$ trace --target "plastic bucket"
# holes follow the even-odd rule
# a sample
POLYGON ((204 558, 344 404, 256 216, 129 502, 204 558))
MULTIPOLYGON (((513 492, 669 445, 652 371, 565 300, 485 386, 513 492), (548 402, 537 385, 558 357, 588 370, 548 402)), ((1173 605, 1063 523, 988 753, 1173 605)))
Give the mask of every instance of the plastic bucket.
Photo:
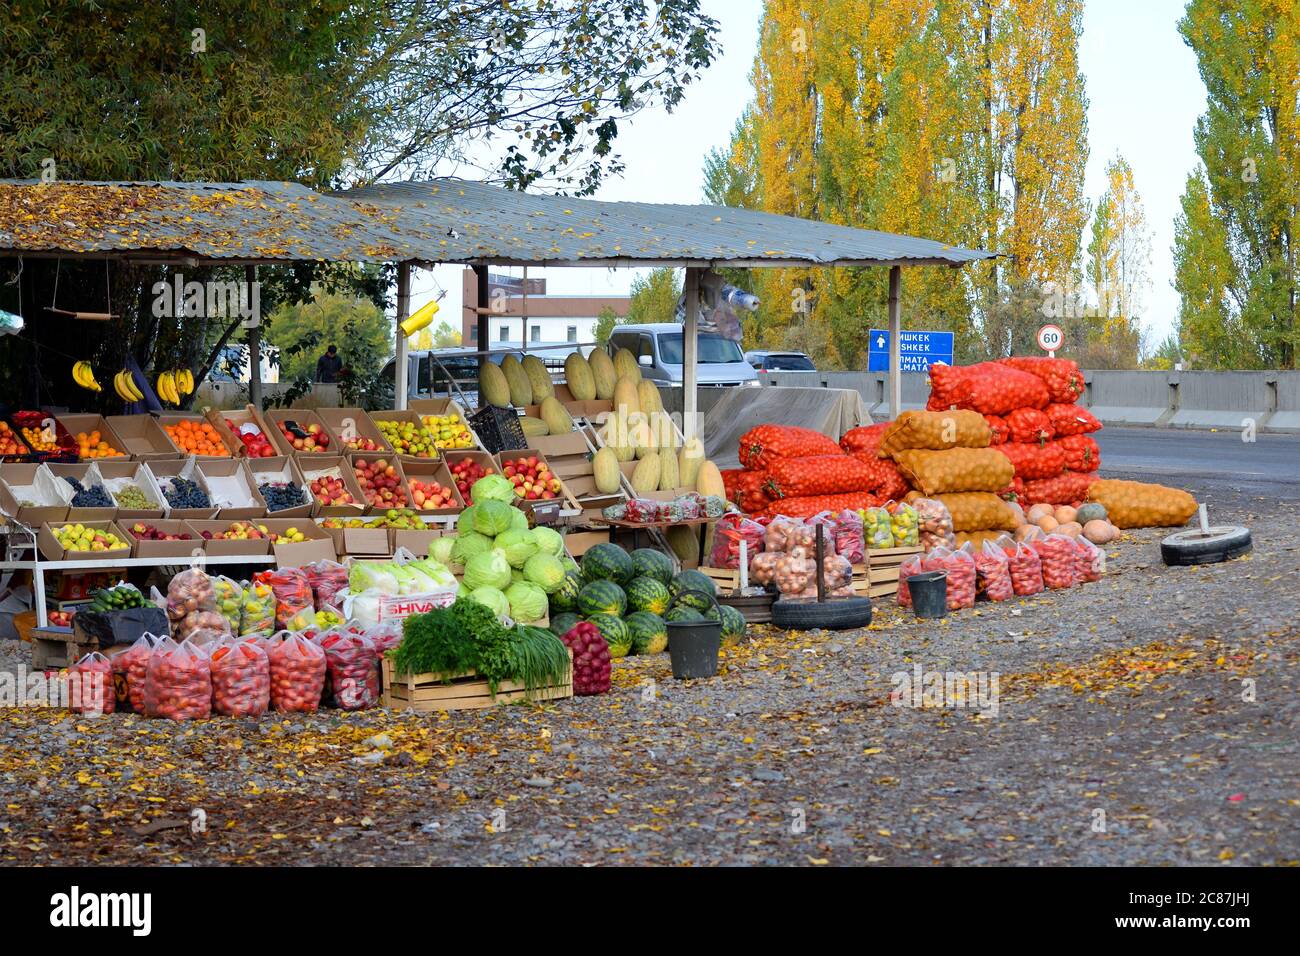
MULTIPOLYGON (((716 676, 721 642, 721 621, 697 621, 667 622, 669 640, 668 645, 673 677, 679 680, 711 678, 716 676)), ((669 606, 669 612, 687 595, 697 595, 706 599, 717 609, 717 601, 711 596, 700 590, 688 589, 674 597, 669 606)))
POLYGON ((917 618, 942 618, 946 616, 946 589, 947 571, 925 571, 909 576, 905 581, 910 593, 912 607, 917 618))

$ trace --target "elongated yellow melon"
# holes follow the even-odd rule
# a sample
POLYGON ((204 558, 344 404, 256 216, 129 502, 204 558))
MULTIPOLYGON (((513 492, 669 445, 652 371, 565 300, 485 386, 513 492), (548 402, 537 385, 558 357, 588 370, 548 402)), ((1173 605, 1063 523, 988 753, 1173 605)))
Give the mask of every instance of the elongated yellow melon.
POLYGON ((641 411, 637 384, 638 380, 627 376, 619 377, 614 389, 613 396, 614 409, 621 414, 634 414, 641 411))
POLYGON ((612 359, 617 377, 630 376, 639 380, 642 374, 636 358, 631 351, 625 348, 619 348, 612 359))
POLYGON ((565 369, 566 383, 574 399, 581 401, 588 401, 596 398, 595 382, 592 371, 586 359, 579 352, 573 352, 565 359, 565 369))
POLYGON ((659 453, 660 469, 659 491, 674 491, 679 485, 678 457, 672 449, 661 449, 659 453))
POLYGON ((639 461, 630 480, 633 490, 638 494, 645 494, 657 490, 660 477, 660 458, 656 452, 651 452, 639 461))
POLYGON ((510 402, 516 406, 521 407, 534 404, 534 400, 530 382, 519 361, 514 355, 505 355, 502 360, 500 367, 509 385, 510 402))
POLYGON ((718 468, 713 462, 706 460, 700 464, 695 485, 697 492, 703 495, 710 495, 726 498, 725 487, 718 468))
POLYGON ((699 438, 692 438, 683 445, 679 452, 679 478, 682 487, 691 488, 697 488, 697 477, 704 460, 704 450, 702 442, 699 438))
POLYGON ((526 355, 522 362, 522 368, 527 377, 532 393, 532 403, 540 404, 544 398, 554 394, 553 384, 550 373, 540 359, 532 355, 526 355))
POLYGON ((663 410, 662 400, 658 389, 654 382, 642 378, 638 383, 638 398, 641 410, 646 413, 659 412, 663 410))
POLYGON ((573 428, 572 418, 562 403, 553 396, 547 396, 540 402, 540 416, 552 435, 560 435, 570 433, 573 428))
POLYGON ((594 379, 595 397, 600 400, 608 400, 613 397, 617 376, 612 360, 607 352, 602 349, 597 349, 588 357, 588 363, 594 379))
POLYGON ((511 404, 511 393, 507 379, 500 367, 493 363, 487 361, 481 368, 479 374, 479 392, 483 400, 492 405, 502 408, 508 408, 511 404))
POLYGON ((612 448, 606 447, 597 450, 592 459, 593 475, 594 483, 598 492, 605 494, 611 494, 619 491, 620 481, 620 467, 612 448))

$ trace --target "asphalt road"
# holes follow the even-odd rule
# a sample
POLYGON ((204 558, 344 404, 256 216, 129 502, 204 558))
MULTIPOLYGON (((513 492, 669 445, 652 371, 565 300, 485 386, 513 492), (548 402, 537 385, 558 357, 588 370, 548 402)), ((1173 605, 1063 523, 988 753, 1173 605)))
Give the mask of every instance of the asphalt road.
POLYGON ((1170 429, 1108 427, 1094 435, 1101 448, 1102 474, 1108 477, 1131 477, 1185 486, 1194 485, 1208 489, 1231 488, 1249 495, 1264 495, 1286 500, 1300 500, 1300 436, 1260 435, 1252 442, 1244 442, 1239 431, 1197 431, 1170 429))

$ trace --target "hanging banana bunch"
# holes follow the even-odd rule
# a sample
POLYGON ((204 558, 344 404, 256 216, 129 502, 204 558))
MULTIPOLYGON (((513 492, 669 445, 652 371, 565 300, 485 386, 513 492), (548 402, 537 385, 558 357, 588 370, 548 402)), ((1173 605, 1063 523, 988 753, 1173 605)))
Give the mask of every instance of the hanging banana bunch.
POLYGON ((102 391, 102 386, 96 381, 92 367, 89 361, 82 360, 75 363, 72 369, 72 375, 76 384, 83 388, 97 392, 102 391))
POLYGON ((157 379, 155 388, 156 392, 161 399, 173 405, 180 406, 181 399, 175 379, 175 373, 167 371, 160 374, 157 379))
POLYGON ((129 370, 124 369, 114 375, 114 389, 118 396, 128 403, 140 401, 144 398, 143 394, 135 383, 132 374, 129 370))
POLYGON ((173 379, 178 391, 181 396, 187 396, 193 393, 194 389, 194 382, 193 373, 187 368, 176 370, 173 374, 173 379))

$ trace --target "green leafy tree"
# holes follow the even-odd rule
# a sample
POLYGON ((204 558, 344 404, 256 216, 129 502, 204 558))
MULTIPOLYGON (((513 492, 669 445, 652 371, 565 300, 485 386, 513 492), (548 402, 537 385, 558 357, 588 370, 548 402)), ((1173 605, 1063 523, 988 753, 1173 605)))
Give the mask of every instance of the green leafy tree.
POLYGON ((433 331, 432 342, 434 348, 440 349, 458 346, 462 345, 462 334, 460 330, 452 327, 448 322, 444 321, 433 331))
MULTIPOLYGON (((319 188, 390 178, 423 178, 447 161, 478 167, 487 179, 520 188, 538 184, 585 194, 623 167, 614 148, 620 125, 642 108, 674 105, 715 56, 717 24, 699 10, 699 0, 591 0, 582 4, 545 0, 518 5, 491 0, 300 0, 182 4, 32 0, 0 11, 0 177, 31 178, 51 169, 60 180, 294 180, 319 188)), ((102 310, 106 283, 123 320, 94 330, 58 319, 31 324, 19 342, 0 343, 0 360, 29 371, 2 384, 14 401, 88 401, 67 376, 69 341, 101 370, 121 368, 130 357, 146 370, 190 366, 201 379, 222 345, 243 338, 237 320, 159 320, 150 314, 151 287, 167 274, 161 266, 112 264, 106 279, 102 264, 67 261, 61 268, 59 297, 80 307, 102 310)), ((393 271, 305 264, 260 268, 263 315, 285 302, 306 301, 313 285, 366 295, 380 307, 388 303, 393 271)), ((0 307, 25 310, 51 301, 55 270, 27 262, 20 284, 7 285, 19 269, 11 263, 0 277, 0 307)), ((243 268, 187 268, 187 280, 241 280, 243 268)), ((109 389, 99 398, 105 411, 115 402, 109 389)))
POLYGON ((596 343, 602 346, 606 345, 616 325, 622 321, 612 307, 606 306, 600 310, 593 335, 596 343))
POLYGON ((666 267, 653 270, 646 276, 639 275, 633 279, 630 289, 631 300, 624 322, 632 324, 674 322, 678 302, 682 292, 677 270, 666 267))
POLYGON ((1272 0, 1191 0, 1178 28, 1195 55, 1207 95, 1207 111, 1198 119, 1193 136, 1202 165, 1188 177, 1175 232, 1175 285, 1180 295, 1180 339, 1190 361, 1199 367, 1296 368, 1300 329, 1297 323, 1297 263, 1300 235, 1300 107, 1295 82, 1300 70, 1300 4, 1272 0))
POLYGON ((330 344, 336 344, 345 367, 362 376, 378 374, 380 363, 374 360, 376 355, 386 355, 394 333, 391 320, 370 301, 336 294, 322 293, 309 302, 281 305, 265 321, 264 341, 280 348, 281 380, 314 379, 317 360, 330 344))

